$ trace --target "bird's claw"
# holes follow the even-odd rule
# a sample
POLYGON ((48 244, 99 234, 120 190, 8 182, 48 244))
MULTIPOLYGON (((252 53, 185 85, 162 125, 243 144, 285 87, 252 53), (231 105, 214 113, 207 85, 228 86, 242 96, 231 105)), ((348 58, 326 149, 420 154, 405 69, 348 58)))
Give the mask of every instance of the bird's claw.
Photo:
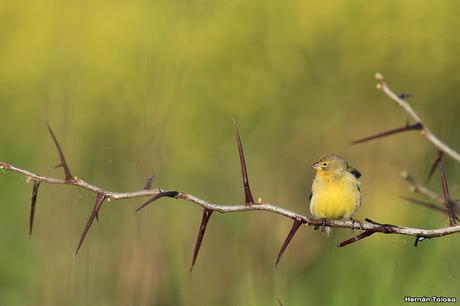
POLYGON ((355 223, 358 223, 358 225, 360 229, 360 230, 364 230, 363 227, 362 221, 361 223, 359 220, 356 220, 352 218, 349 219, 352 221, 352 229, 351 227, 352 233, 355 227, 355 223))
POLYGON ((326 223, 327 219, 325 218, 321 218, 322 222, 321 226, 323 229, 326 225, 326 223))

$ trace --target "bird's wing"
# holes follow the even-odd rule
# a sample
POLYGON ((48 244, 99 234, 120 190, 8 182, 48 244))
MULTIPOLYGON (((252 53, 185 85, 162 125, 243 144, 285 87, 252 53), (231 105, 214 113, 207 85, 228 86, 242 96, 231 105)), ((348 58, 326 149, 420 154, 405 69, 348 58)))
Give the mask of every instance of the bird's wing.
POLYGON ((351 173, 355 178, 359 178, 361 177, 361 173, 356 169, 350 166, 348 166, 347 169, 347 171, 351 173))

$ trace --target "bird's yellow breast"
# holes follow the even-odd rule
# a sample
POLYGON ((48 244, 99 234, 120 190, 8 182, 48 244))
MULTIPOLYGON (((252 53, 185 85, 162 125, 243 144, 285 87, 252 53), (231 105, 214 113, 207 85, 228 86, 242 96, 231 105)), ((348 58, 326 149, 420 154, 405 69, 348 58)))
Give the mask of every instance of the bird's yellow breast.
POLYGON ((355 212, 360 205, 360 198, 359 183, 353 175, 345 172, 343 175, 337 176, 326 176, 318 175, 316 176, 312 186, 312 196, 310 204, 310 210, 313 216, 318 218, 339 219, 349 219, 355 212))

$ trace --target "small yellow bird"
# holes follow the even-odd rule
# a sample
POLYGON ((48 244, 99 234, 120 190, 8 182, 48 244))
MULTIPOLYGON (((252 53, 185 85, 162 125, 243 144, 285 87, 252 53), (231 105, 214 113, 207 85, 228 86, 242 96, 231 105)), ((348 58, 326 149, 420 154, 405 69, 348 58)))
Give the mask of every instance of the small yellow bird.
MULTIPOLYGON (((312 188, 312 192, 310 196, 310 211, 313 216, 317 218, 322 218, 338 220, 346 219, 350 219, 361 205, 360 183, 357 179, 362 175, 359 171, 349 166, 347 162, 342 158, 332 153, 327 153, 320 157, 318 161, 311 166, 316 170, 316 175, 313 181, 312 188)), ((329 236, 331 229, 330 227, 321 227, 321 231, 329 236)))

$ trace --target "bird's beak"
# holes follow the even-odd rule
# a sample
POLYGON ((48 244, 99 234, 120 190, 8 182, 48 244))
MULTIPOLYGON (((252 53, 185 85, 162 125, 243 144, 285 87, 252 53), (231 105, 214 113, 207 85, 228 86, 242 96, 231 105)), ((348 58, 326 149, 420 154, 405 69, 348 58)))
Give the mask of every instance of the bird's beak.
POLYGON ((316 170, 318 170, 320 168, 319 163, 320 162, 316 162, 310 166, 312 167, 312 168, 316 170))

